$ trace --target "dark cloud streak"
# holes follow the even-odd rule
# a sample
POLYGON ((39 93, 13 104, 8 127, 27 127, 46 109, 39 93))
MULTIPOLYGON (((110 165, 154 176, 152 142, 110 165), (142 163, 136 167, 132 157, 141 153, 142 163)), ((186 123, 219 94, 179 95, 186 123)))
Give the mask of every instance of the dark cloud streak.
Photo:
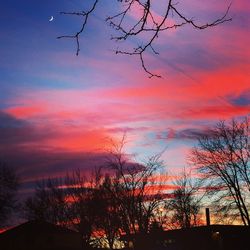
POLYGON ((183 140, 197 140, 199 137, 208 135, 211 133, 210 130, 206 127, 204 128, 188 128, 180 130, 176 130, 172 128, 169 128, 164 132, 157 135, 157 139, 162 140, 172 139, 183 140))

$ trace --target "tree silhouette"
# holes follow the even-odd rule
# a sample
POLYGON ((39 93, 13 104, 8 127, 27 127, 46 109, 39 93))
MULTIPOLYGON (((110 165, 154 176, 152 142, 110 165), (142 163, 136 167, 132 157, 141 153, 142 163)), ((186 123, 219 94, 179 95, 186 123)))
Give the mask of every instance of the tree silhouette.
POLYGON ((188 228, 199 225, 200 221, 199 220, 199 211, 201 207, 201 202, 204 196, 204 195, 200 194, 202 182, 196 180, 192 177, 191 173, 184 169, 180 176, 173 183, 176 187, 172 194, 172 198, 168 201, 166 206, 168 211, 170 211, 171 223, 173 227, 182 228, 188 228))
POLYGON ((60 188, 63 184, 63 180, 56 178, 54 179, 49 179, 36 183, 35 191, 32 197, 27 198, 24 204, 23 209, 24 213, 24 217, 29 220, 37 220, 49 222, 55 224, 65 225, 68 223, 69 211, 69 207, 66 201, 65 203, 65 198, 67 195, 66 189, 60 188))
POLYGON ((210 130, 208 134, 200 137, 198 142, 198 146, 192 150, 191 161, 203 175, 203 178, 206 182, 208 193, 212 197, 214 198, 214 203, 218 209, 218 212, 222 212, 226 215, 232 217, 239 217, 244 225, 250 226, 250 216, 249 212, 250 204, 249 196, 250 192, 250 142, 249 137, 250 133, 249 126, 249 121, 247 118, 242 121, 238 121, 234 119, 230 123, 219 122, 214 128, 210 130))
POLYGON ((18 184, 18 180, 17 175, 16 175, 14 170, 8 166, 5 162, 0 161, 0 226, 4 225, 8 219, 10 215, 16 207, 16 203, 15 196, 17 192, 18 184))
POLYGON ((121 228, 123 232, 125 232, 128 237, 134 234, 146 234, 149 232, 151 223, 154 219, 155 212, 162 203, 163 196, 161 187, 161 184, 156 184, 154 178, 154 174, 162 168, 163 164, 160 158, 160 154, 149 158, 144 164, 140 164, 130 158, 124 151, 124 147, 126 143, 126 137, 125 134, 119 143, 114 143, 109 151, 110 155, 106 162, 106 166, 113 171, 115 174, 112 180, 112 184, 109 189, 112 196, 119 206, 119 214, 121 222, 121 228))
POLYGON ((106 175, 103 182, 99 188, 95 190, 94 194, 93 199, 98 206, 97 215, 95 224, 98 232, 100 232, 98 236, 101 240, 107 241, 109 248, 112 249, 115 247, 115 242, 120 236, 121 223, 120 210, 119 204, 116 199, 113 199, 113 194, 109 191, 112 190, 112 180, 110 176, 106 175))
POLYGON ((110 208, 115 208, 116 203, 109 197, 105 191, 104 187, 107 186, 107 181, 102 184, 103 180, 98 172, 94 173, 91 177, 87 178, 80 170, 75 170, 61 178, 48 179, 37 183, 37 184, 34 194, 26 200, 23 208, 24 212, 24 217, 29 220, 40 220, 64 226, 77 231, 82 235, 83 245, 87 249, 92 243, 92 237, 99 229, 104 230, 107 239, 111 247, 113 247, 115 237, 118 229, 114 222, 114 218, 118 218, 110 208), (103 225, 104 222, 110 224, 106 225, 103 225))
POLYGON ((79 170, 71 172, 71 175, 67 175, 65 179, 65 188, 67 191, 67 203, 70 204, 69 217, 69 225, 81 234, 83 239, 83 243, 84 247, 89 247, 91 244, 91 237, 93 233, 96 229, 96 222, 98 219, 99 211, 99 207, 97 202, 96 204, 96 192, 100 185, 100 177, 96 175, 96 176, 88 178, 79 170))
MULTIPOLYGON (((157 39, 161 33, 166 32, 172 29, 178 29, 185 26, 190 26, 195 29, 201 30, 218 25, 231 20, 228 16, 230 5, 227 8, 224 14, 222 14, 219 18, 212 21, 200 24, 187 14, 175 0, 168 0, 162 9, 160 14, 156 13, 155 8, 160 2, 160 0, 155 1, 151 0, 113 0, 114 4, 118 3, 119 10, 116 14, 107 17, 106 20, 107 24, 115 30, 116 34, 111 39, 117 42, 131 40, 131 38, 139 38, 139 42, 137 46, 128 50, 116 49, 115 53, 118 54, 137 56, 140 58, 141 65, 143 69, 148 75, 150 77, 159 77, 161 76, 150 71, 145 64, 144 55, 147 52, 151 52, 155 54, 160 54, 155 50, 154 46, 157 39), (133 19, 130 19, 134 12, 135 14, 133 19)), ((76 55, 78 55, 80 51, 80 36, 86 28, 89 18, 93 15, 101 0, 93 0, 85 10, 72 12, 66 12, 68 11, 61 12, 61 14, 79 16, 82 20, 81 28, 73 35, 67 35, 59 36, 58 39, 65 38, 70 38, 75 40, 77 46, 76 55)))

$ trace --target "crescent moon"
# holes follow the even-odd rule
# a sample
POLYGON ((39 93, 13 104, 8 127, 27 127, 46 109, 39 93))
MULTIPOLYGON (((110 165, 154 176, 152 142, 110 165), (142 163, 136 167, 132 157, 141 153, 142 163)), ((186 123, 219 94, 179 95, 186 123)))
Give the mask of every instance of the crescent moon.
POLYGON ((54 17, 52 15, 49 20, 50 22, 54 20, 54 17))

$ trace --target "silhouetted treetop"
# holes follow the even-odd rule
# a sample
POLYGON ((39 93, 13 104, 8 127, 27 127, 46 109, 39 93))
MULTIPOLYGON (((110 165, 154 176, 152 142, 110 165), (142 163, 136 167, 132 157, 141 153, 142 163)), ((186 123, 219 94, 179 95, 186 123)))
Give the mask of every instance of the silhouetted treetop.
POLYGON ((15 196, 17 191, 18 185, 18 179, 14 169, 10 168, 5 162, 0 161, 0 226, 3 226, 6 221, 7 221, 8 217, 15 208, 16 207, 16 203, 15 196))

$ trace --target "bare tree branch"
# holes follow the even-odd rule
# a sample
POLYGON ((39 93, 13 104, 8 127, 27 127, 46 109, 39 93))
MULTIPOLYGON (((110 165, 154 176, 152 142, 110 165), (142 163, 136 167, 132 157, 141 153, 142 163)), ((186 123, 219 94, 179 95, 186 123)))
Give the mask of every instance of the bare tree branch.
MULTIPOLYGON (((121 11, 114 15, 106 17, 106 21, 119 35, 110 37, 117 42, 121 41, 125 41, 133 37, 140 38, 141 35, 148 34, 147 38, 142 39, 142 43, 131 50, 122 50, 118 48, 115 52, 117 54, 138 56, 143 70, 148 74, 149 78, 156 77, 162 77, 159 75, 151 72, 145 64, 144 54, 147 52, 153 52, 153 54, 158 55, 160 54, 153 48, 156 40, 162 32, 182 27, 186 25, 191 25, 193 28, 201 30, 221 24, 232 20, 232 18, 228 17, 231 3, 227 8, 224 14, 216 20, 202 24, 196 23, 193 19, 186 16, 179 8, 178 4, 172 0, 168 0, 162 15, 160 16, 160 20, 156 20, 156 15, 152 4, 153 0, 116 0, 120 6, 121 11), (139 8, 142 10, 140 16, 131 21, 130 14, 133 10, 139 8), (174 17, 176 22, 170 26, 167 21, 174 17)), ((67 38, 75 39, 77 47, 76 55, 79 55, 80 49, 80 43, 79 41, 80 35, 86 27, 89 16, 96 10, 97 4, 102 0, 92 0, 94 1, 89 10, 78 12, 61 12, 61 14, 79 16, 83 18, 82 25, 79 31, 72 35, 67 35, 59 36, 58 39, 67 38)))
POLYGON ((72 35, 65 35, 57 37, 57 39, 65 38, 69 38, 77 40, 76 41, 77 46, 76 55, 78 56, 80 51, 80 47, 79 38, 80 34, 84 31, 86 25, 89 18, 89 16, 95 9, 99 0, 95 0, 95 1, 92 6, 89 10, 85 12, 86 11, 78 12, 60 12, 60 14, 68 15, 72 15, 81 16, 83 19, 81 28, 76 34, 72 35))

